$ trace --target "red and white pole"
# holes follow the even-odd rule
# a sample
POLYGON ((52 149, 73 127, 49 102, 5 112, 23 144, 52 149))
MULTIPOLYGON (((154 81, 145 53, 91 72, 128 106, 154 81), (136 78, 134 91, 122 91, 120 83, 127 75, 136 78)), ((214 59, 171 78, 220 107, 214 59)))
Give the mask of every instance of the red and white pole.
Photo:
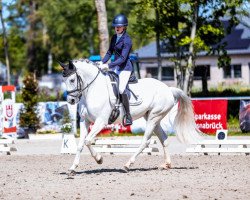
POLYGON ((1 104, 0 113, 0 134, 6 134, 10 136, 15 136, 16 134, 16 117, 15 98, 15 90, 16 90, 15 86, 11 85, 6 85, 8 86, 0 86, 0 100, 1 104), (3 95, 7 92, 9 92, 11 93, 10 98, 6 98, 5 100, 5 95, 3 95))

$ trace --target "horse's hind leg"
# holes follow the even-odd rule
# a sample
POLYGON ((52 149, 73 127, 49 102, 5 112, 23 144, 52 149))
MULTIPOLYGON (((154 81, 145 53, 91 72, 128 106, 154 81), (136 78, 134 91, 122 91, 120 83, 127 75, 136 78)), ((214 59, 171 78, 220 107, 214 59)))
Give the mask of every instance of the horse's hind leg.
POLYGON ((171 168, 171 162, 170 155, 168 151, 168 147, 169 143, 167 134, 165 133, 160 124, 159 124, 155 127, 154 132, 156 134, 160 141, 163 147, 164 157, 164 163, 158 168, 163 169, 167 169, 171 168))
POLYGON ((149 145, 151 137, 152 137, 153 131, 155 127, 155 123, 156 124, 154 121, 156 120, 152 121, 148 121, 146 127, 145 133, 143 137, 142 141, 138 149, 135 153, 129 160, 125 165, 124 168, 128 171, 131 166, 135 161, 136 157, 149 145))

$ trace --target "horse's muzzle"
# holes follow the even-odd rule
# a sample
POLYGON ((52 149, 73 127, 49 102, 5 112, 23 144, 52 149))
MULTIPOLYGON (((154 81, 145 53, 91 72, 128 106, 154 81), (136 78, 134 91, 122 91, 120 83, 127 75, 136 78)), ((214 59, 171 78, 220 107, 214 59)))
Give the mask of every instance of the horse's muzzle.
POLYGON ((68 97, 67 100, 68 103, 72 105, 76 104, 76 102, 75 98, 72 98, 68 97))
POLYGON ((75 104, 75 100, 73 99, 71 99, 70 104, 74 105, 75 104))

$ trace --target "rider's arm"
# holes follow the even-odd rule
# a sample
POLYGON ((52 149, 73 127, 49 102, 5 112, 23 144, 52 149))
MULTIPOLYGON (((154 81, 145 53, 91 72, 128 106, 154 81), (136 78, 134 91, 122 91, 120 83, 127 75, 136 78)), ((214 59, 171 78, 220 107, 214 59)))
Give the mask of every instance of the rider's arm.
POLYGON ((128 36, 124 41, 124 45, 122 51, 117 60, 115 60, 115 61, 108 64, 110 68, 117 66, 119 66, 125 62, 126 62, 129 55, 130 51, 132 47, 132 42, 130 38, 128 36))
POLYGON ((102 60, 103 63, 109 62, 108 61, 111 57, 113 52, 116 40, 116 36, 114 35, 111 40, 109 48, 106 54, 102 60))

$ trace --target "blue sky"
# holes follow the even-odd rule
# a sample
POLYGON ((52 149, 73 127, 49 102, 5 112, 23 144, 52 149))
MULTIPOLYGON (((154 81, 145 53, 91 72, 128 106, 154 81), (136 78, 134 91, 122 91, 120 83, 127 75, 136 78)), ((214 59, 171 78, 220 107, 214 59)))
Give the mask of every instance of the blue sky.
POLYGON ((16 1, 14 0, 2 0, 3 8, 3 16, 5 19, 8 15, 8 12, 6 8, 6 5, 12 4, 16 1))
MULTIPOLYGON (((9 14, 8 10, 6 9, 6 5, 9 5, 14 3, 16 1, 14 0, 2 0, 3 10, 2 11, 4 20, 9 14)), ((8 25, 9 24, 5 23, 5 28, 8 29, 8 25)), ((0 29, 2 32, 2 28, 0 25, 0 29)))

